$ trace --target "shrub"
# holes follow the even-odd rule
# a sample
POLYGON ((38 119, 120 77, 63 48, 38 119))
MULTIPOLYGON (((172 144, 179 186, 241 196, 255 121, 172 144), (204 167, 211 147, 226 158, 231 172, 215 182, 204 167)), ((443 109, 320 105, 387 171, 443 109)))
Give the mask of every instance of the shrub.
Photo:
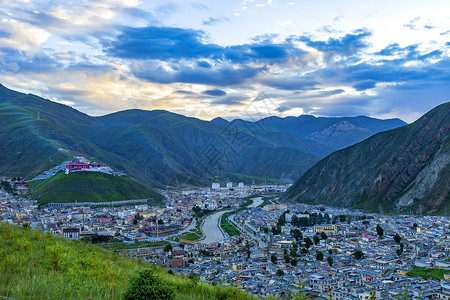
POLYGON ((123 299, 128 300, 135 300, 158 299, 174 299, 175 295, 174 290, 170 287, 162 283, 159 277, 155 276, 151 270, 145 270, 140 272, 138 276, 131 280, 131 282, 128 288, 123 295, 123 299))

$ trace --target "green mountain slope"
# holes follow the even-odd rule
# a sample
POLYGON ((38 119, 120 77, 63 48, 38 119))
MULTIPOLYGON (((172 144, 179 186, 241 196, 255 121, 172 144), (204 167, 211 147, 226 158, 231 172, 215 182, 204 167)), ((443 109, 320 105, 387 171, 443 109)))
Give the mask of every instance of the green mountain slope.
MULTIPOLYGON (((341 138, 338 142, 334 140, 328 145, 320 139, 322 143, 305 138, 305 134, 324 129, 330 124, 335 124, 338 120, 330 121, 326 118, 315 118, 311 116, 301 116, 297 118, 267 118, 254 123, 240 120, 236 120, 230 123, 224 120, 204 121, 160 110, 146 111, 136 109, 123 111, 100 117, 91 117, 67 106, 34 96, 16 92, 0 86, 0 174, 8 176, 22 176, 30 179, 47 169, 61 163, 75 153, 81 153, 92 160, 99 161, 124 172, 147 186, 162 187, 169 185, 209 185, 212 181, 243 178, 251 178, 258 184, 267 179, 271 182, 280 182, 293 181, 311 166, 333 151, 336 144, 346 145, 357 140, 347 136, 341 138)), ((365 122, 378 128, 375 123, 385 124, 381 120, 375 121, 370 118, 365 122)))
POLYGON ((285 199, 309 203, 324 203, 338 206, 357 207, 373 210, 377 210, 379 205, 390 211, 409 209, 419 212, 421 207, 423 212, 436 213, 442 213, 450 198, 450 143, 449 139, 450 125, 450 102, 437 107, 412 124, 377 134, 358 144, 333 153, 319 162, 306 172, 285 194, 285 199))
POLYGON ((68 241, 43 232, 9 225, 0 222, 0 296, 17 299, 121 299, 129 284, 129 280, 139 271, 151 269, 157 277, 173 291, 177 299, 259 299, 238 289, 227 287, 212 286, 205 283, 198 283, 194 284, 184 276, 168 274, 165 269, 130 259, 117 253, 111 252, 96 246, 78 241, 68 241))
POLYGON ((65 175, 62 171, 47 179, 34 181, 30 182, 29 186, 31 190, 30 195, 32 198, 37 200, 42 204, 46 204, 52 202, 64 203, 81 202, 102 202, 126 200, 149 199, 154 199, 148 204, 160 204, 163 198, 161 195, 151 190, 141 183, 127 176, 118 176, 94 172, 75 172, 65 175))

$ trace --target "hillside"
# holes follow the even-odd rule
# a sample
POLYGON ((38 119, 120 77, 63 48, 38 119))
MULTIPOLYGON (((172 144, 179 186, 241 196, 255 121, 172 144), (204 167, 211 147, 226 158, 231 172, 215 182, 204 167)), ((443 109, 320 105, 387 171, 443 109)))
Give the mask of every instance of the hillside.
POLYGON ((223 119, 216 119, 210 122, 184 116, 161 110, 147 111, 134 109, 119 112, 100 117, 91 117, 68 106, 56 103, 39 97, 10 90, 0 85, 0 176, 20 176, 30 179, 43 171, 61 163, 75 153, 81 153, 87 157, 106 164, 117 170, 123 171, 135 179, 149 186, 162 188, 168 185, 208 185, 214 181, 221 180, 254 181, 261 184, 265 180, 272 182, 292 182, 318 161, 339 147, 345 147, 361 139, 360 134, 355 138, 355 132, 364 132, 366 138, 374 132, 405 124, 399 120, 379 120, 365 117, 347 118, 318 118, 307 116, 280 118, 272 117, 253 122, 238 120, 228 122, 223 119), (350 127, 340 126, 333 130, 327 128, 345 120, 352 122, 350 127), (260 162, 264 162, 265 168, 261 168, 260 162))
POLYGON ((43 232, 38 230, 32 230, 0 223, 0 296, 18 299, 121 299, 129 284, 129 280, 139 271, 147 269, 153 270, 156 276, 174 292, 177 299, 257 299, 256 297, 234 288, 213 286, 203 283, 197 283, 183 276, 168 274, 165 269, 130 259, 125 256, 110 252, 99 247, 79 241, 68 241, 43 232))
POLYGON ((438 214, 443 212, 450 199, 450 144, 449 140, 450 124, 450 102, 439 106, 429 112, 412 124, 377 134, 358 144, 336 152, 323 159, 306 172, 285 194, 284 199, 308 203, 324 203, 337 206, 357 207, 376 211, 380 205, 389 211, 402 210, 407 211, 411 210, 438 214))
POLYGON ((102 202, 126 200, 147 199, 155 199, 148 204, 161 204, 163 196, 153 191, 141 183, 127 176, 118 176, 95 172, 84 172, 76 172, 65 175, 62 171, 47 179, 34 181, 29 183, 31 198, 38 200, 39 203, 44 204, 52 202, 64 203, 75 202, 102 202))

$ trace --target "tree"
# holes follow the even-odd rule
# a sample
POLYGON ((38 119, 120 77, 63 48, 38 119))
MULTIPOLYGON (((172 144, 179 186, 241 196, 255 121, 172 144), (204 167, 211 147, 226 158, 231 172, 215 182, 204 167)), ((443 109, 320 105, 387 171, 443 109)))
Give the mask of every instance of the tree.
POLYGON ((330 267, 332 266, 334 261, 332 256, 328 256, 327 259, 327 261, 330 267))
POLYGON ((277 224, 281 226, 284 226, 285 225, 286 215, 287 211, 283 212, 281 216, 279 218, 277 224))
POLYGON ((135 218, 134 220, 133 218, 133 223, 134 225, 138 224, 138 220, 135 218))
POLYGON ((327 238, 327 234, 326 233, 322 231, 320 234, 322 240, 326 240, 327 238))
POLYGON ((271 257, 271 262, 274 264, 278 263, 277 262, 277 258, 275 254, 272 254, 271 257))
POLYGON ((301 231, 298 229, 295 229, 291 230, 291 236, 292 234, 294 238, 297 242, 298 241, 303 238, 301 231))
POLYGON ((291 264, 291 265, 295 267, 296 265, 297 267, 297 259, 293 258, 293 260, 292 258, 290 262, 291 264))
POLYGON ((167 244, 164 248, 164 252, 168 252, 172 251, 173 248, 171 244, 167 244))
POLYGON ((304 239, 305 245, 305 246, 308 250, 310 248, 312 244, 312 241, 309 237, 304 239))
POLYGON ((333 253, 333 250, 332 249, 328 249, 329 256, 330 255, 334 254, 333 253))
POLYGON ((377 224, 376 231, 377 231, 377 235, 381 238, 382 237, 384 233, 384 229, 379 225, 381 224, 377 224))
POLYGON ((276 273, 277 276, 283 276, 284 274, 284 272, 280 269, 278 269, 276 273))
POLYGON ((320 239, 316 234, 313 238, 314 243, 315 245, 319 244, 320 240, 320 239))
POLYGON ((402 243, 400 243, 400 245, 399 249, 396 250, 396 254, 399 256, 401 256, 403 254, 404 248, 404 244, 402 243))
POLYGON ((337 248, 333 248, 334 255, 335 254, 339 253, 338 252, 338 249, 337 248))
POLYGON ((123 300, 135 300, 158 299, 175 299, 175 293, 173 289, 169 286, 163 283, 160 278, 153 274, 152 270, 145 270, 140 272, 138 276, 132 279, 130 284, 127 289, 123 295, 123 300))
POLYGON ((359 250, 358 250, 354 252, 353 255, 355 259, 359 259, 363 257, 364 255, 363 251, 359 250))
POLYGON ((417 223, 413 223, 413 227, 415 230, 418 226, 418 224, 417 223))
POLYGON ((305 254, 309 253, 308 252, 307 248, 302 248, 301 251, 301 253, 305 255, 305 254))
POLYGON ((402 237, 396 233, 393 238, 396 243, 399 244, 402 239, 402 237))
POLYGON ((292 247, 296 252, 298 249, 298 244, 295 242, 293 242, 292 247))
POLYGON ((285 263, 290 263, 290 261, 291 259, 289 255, 285 254, 284 257, 285 263))
POLYGON ((161 219, 159 219, 158 222, 159 225, 164 225, 164 221, 161 219))
POLYGON ((316 260, 321 261, 324 259, 324 254, 320 251, 318 251, 316 255, 316 260))
POLYGON ((295 249, 291 248, 290 250, 290 254, 292 257, 296 257, 297 255, 297 253, 295 249))

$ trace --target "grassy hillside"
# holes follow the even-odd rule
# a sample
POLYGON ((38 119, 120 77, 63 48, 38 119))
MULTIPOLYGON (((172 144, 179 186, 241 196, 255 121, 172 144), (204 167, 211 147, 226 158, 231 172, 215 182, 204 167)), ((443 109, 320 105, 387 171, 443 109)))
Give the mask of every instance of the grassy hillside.
POLYGON ((149 265, 106 250, 96 246, 77 241, 68 241, 40 231, 22 228, 0 223, 0 295, 17 299, 121 299, 131 280, 139 270, 152 269, 162 282, 175 292, 178 299, 256 299, 256 297, 234 288, 213 286, 203 283, 198 283, 183 276, 169 274, 162 268, 149 265))
POLYGON ((34 199, 38 200, 41 204, 45 204, 53 202, 63 203, 72 202, 100 202, 128 200, 151 198, 155 200, 155 203, 161 203, 163 196, 153 191, 139 182, 127 176, 116 176, 107 174, 85 171, 87 172, 76 172, 65 175, 62 171, 47 179, 30 182, 30 196, 34 199))

